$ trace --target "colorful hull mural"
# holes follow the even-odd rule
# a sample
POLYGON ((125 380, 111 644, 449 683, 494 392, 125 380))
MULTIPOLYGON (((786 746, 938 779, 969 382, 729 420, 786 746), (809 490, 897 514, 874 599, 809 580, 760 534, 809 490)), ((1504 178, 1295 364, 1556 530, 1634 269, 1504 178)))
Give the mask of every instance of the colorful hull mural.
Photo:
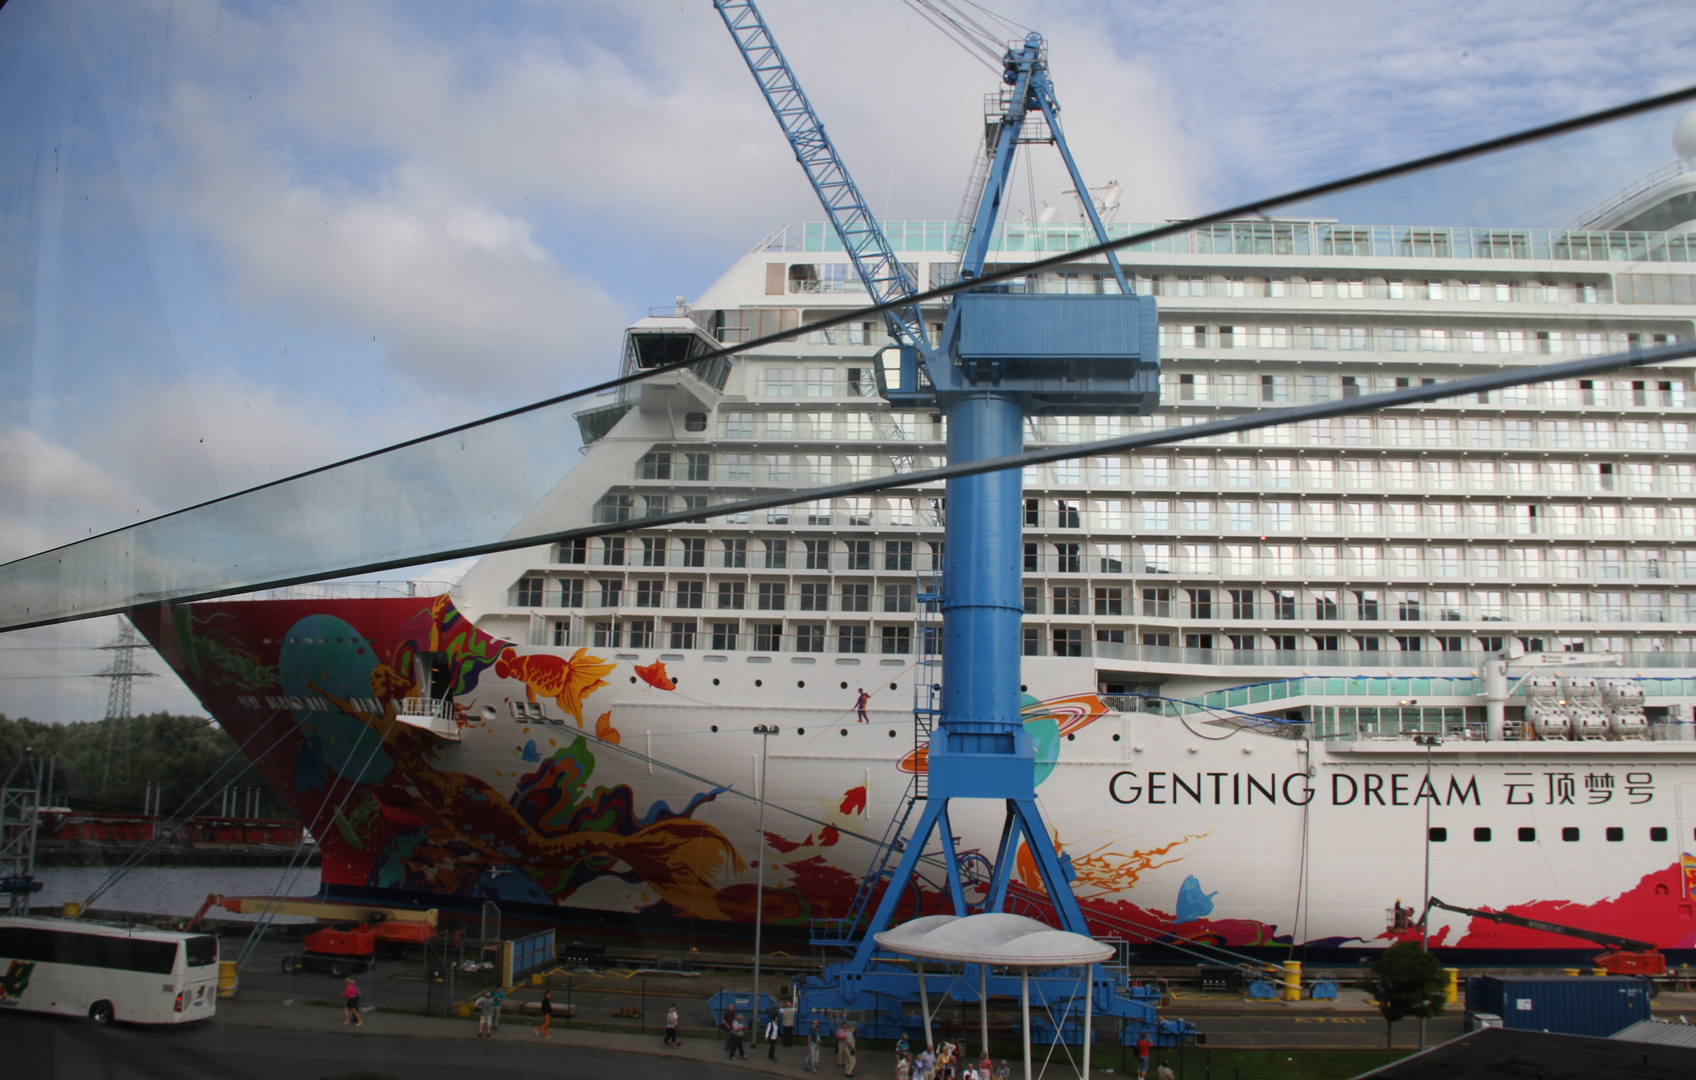
MULTIPOLYGON (((325 890, 449 906, 497 899, 521 912, 579 920, 750 922, 759 860, 766 860, 766 920, 802 931, 810 920, 844 916, 925 751, 912 743, 910 658, 827 665, 820 658, 521 646, 483 633, 444 596, 388 599, 232 601, 136 612, 136 624, 320 840, 325 890), (770 723, 766 832, 756 837, 760 723, 770 723)), ((1393 909, 1418 904, 1429 847, 1433 893, 1453 902, 1627 935, 1673 950, 1696 948, 1696 743, 1461 743, 1426 754, 1406 743, 1321 744, 1252 729, 1196 727, 1176 718, 1112 712, 1091 692, 1088 661, 1031 657, 1024 717, 1038 752, 1038 794, 1084 910, 1101 935, 1182 948, 1381 948, 1395 938, 1393 909)), ((1433 913, 1434 944, 1495 955, 1591 949, 1584 941, 1433 913)), ((957 813, 969 899, 981 896, 1001 819, 998 806, 957 813)), ((1030 853, 1021 849, 1010 905, 1039 915, 1046 906, 1030 853)), ((940 910, 946 894, 935 866, 901 907, 902 915, 940 910)))

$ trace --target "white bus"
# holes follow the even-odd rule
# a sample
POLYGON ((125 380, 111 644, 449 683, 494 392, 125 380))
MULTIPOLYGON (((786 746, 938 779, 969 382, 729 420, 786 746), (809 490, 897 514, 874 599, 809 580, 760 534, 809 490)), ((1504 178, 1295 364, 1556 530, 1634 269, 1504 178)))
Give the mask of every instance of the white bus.
POLYGON ((0 917, 0 1008, 83 1016, 103 1025, 115 1020, 146 1024, 173 1024, 205 1019, 214 1016, 218 973, 218 943, 215 937, 58 918, 0 917))

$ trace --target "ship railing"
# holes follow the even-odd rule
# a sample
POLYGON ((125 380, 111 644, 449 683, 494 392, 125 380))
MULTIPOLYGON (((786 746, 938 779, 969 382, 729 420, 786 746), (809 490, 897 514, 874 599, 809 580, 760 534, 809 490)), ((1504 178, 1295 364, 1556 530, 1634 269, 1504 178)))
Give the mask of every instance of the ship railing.
MULTIPOLYGON (((1499 262, 1507 260, 1572 261, 1696 261, 1696 241, 1681 233, 1568 229, 1425 226, 1339 223, 1333 220, 1252 221, 1214 223, 1130 246, 1133 251, 1199 255, 1328 256, 1368 259, 1437 258, 1499 262)), ((1077 250, 1096 242, 1087 222, 1012 222, 997 223, 989 240, 989 251, 1016 261, 1077 250)), ((890 221, 881 223, 895 253, 950 251, 962 226, 953 220, 890 221)), ((755 247, 756 252, 815 252, 842 255, 841 243, 827 222, 791 222, 777 228, 755 247)), ((1137 289, 1157 295, 1176 295, 1179 281, 1191 288, 1181 266, 1177 278, 1137 276, 1137 289)), ((1216 278, 1199 284, 1202 291, 1185 295, 1222 296, 1241 295, 1241 283, 1216 278)), ((1168 223, 1107 222, 1109 238, 1128 237, 1168 223)), ((947 266, 932 260, 932 286, 947 266)), ((1409 286, 1402 297, 1415 300, 1421 293, 1409 286)), ((1373 282, 1389 298, 1389 282, 1373 282)), ((1592 220, 1606 209, 1597 209, 1580 220, 1592 220)), ((1291 296, 1312 294, 1289 291, 1291 296)))
POLYGON ((273 601, 280 600, 312 600, 377 599, 393 597, 429 597, 455 593, 458 587, 456 583, 436 580, 401 580, 376 579, 361 581, 335 581, 307 583, 243 594, 232 599, 273 601))
POLYGON ((396 720, 402 724, 426 730, 433 734, 456 743, 461 737, 454 704, 451 699, 439 699, 423 697, 396 699, 396 720))
POLYGON ((1582 230, 1620 208, 1633 199, 1670 179, 1688 171, 1689 167, 1684 160, 1678 160, 1653 171, 1593 206, 1575 218, 1568 228, 1574 230, 1582 230))

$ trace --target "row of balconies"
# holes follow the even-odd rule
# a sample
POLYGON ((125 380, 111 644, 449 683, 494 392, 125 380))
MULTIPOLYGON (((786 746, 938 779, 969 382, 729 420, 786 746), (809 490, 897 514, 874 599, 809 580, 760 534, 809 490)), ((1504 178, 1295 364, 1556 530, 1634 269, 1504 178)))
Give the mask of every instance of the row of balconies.
MULTIPOLYGON (((1561 504, 1508 504, 1509 514, 1498 516, 1473 503, 1420 503, 1408 512, 1382 512, 1373 504, 1345 503, 1343 515, 1298 510, 1295 503, 1260 501, 1254 510, 1199 505, 1124 511, 1085 508, 1029 511, 1025 518, 1026 529, 1077 530, 1092 539, 1119 534, 1225 540, 1287 534, 1292 538, 1324 537, 1363 542, 1392 541, 1398 537, 1491 539, 1505 537, 1536 537, 1540 539, 1696 539, 1696 506, 1619 506, 1612 503, 1561 504)), ((836 507, 808 506, 752 512, 742 524, 814 528, 941 529, 940 514, 867 499, 835 499, 836 507)), ((654 555, 651 565, 705 567, 705 554, 684 554, 668 548, 663 563, 654 555)), ((597 507, 599 522, 640 521, 642 515, 618 518, 605 502, 597 507)), ((804 544, 830 542, 797 540, 796 551, 804 544)), ((870 569, 845 565, 842 569, 870 569)))
MULTIPOLYGON (((720 653, 742 652, 754 658, 779 654, 901 658, 914 655, 920 647, 934 660, 940 660, 936 636, 915 638, 910 625, 810 624, 704 619, 589 622, 575 629, 563 621, 532 628, 528 643, 533 646, 690 650, 720 653)), ((1296 667, 1307 669, 1476 670, 1495 650, 1404 647, 1393 637, 1360 639, 1339 634, 1266 635, 1275 645, 1281 638, 1302 648, 1230 648, 1225 640, 1212 645, 1213 635, 1184 635, 1186 646, 1092 639, 1082 628, 1027 627, 1021 648, 1024 656, 1086 657, 1161 665, 1296 667)), ((1696 653, 1628 650, 1620 657, 1627 668, 1696 668, 1696 653)), ((1583 661, 1582 639, 1569 639, 1575 661, 1583 661)), ((1171 635, 1148 635, 1154 642, 1169 639, 1171 635)), ((1555 644, 1534 638, 1534 645, 1555 644)))
MULTIPOLYGON (((1174 471, 1163 457, 1164 468, 1109 466, 1096 463, 1063 463, 1026 467, 1026 487, 1080 487, 1103 495, 1166 490, 1203 490, 1227 493, 1233 488, 1271 489, 1298 492, 1497 492, 1615 494, 1696 494, 1696 465, 1663 464, 1657 476, 1655 463, 1517 461, 1432 459, 1385 462, 1375 458, 1344 457, 1347 468, 1339 470, 1335 457, 1248 458, 1229 464, 1212 456, 1184 460, 1203 463, 1174 471), (1503 465, 1524 466, 1507 471, 1503 465)), ((633 470, 635 481, 665 483, 667 491, 679 481, 731 485, 822 486, 902 474, 941 463, 899 456, 900 462, 775 460, 764 454, 759 461, 721 461, 697 467, 676 478, 652 475, 656 470, 638 464, 633 470)), ((643 487, 641 503, 632 498, 629 508, 658 514, 647 503, 655 496, 643 487)))
MULTIPOLYGON (((1696 624, 1696 593, 1671 595, 1617 592, 1527 594, 1521 591, 1470 602, 1420 597, 1420 590, 1384 599, 1341 588, 1324 590, 1188 589, 1154 586, 1139 589, 1066 587, 1025 589, 1024 609, 1027 614, 1075 617, 1141 618, 1241 625, 1269 622, 1422 623, 1537 625, 1583 623, 1696 624)), ((743 582, 720 582, 718 590, 667 590, 661 580, 651 589, 513 591, 509 607, 640 614, 647 611, 699 611, 734 617, 737 612, 785 613, 914 615, 916 607, 912 585, 886 585, 874 591, 870 585, 831 590, 827 584, 788 585, 783 591, 749 590, 743 582)))
MULTIPOLYGON (((1688 451, 1693 448, 1688 420, 1575 419, 1518 419, 1510 415, 1504 418, 1398 417, 1332 418, 1194 439, 1194 445, 1271 446, 1428 450, 1481 449, 1592 452, 1688 451)), ((886 454, 941 441, 934 424, 905 425, 870 413, 750 413, 721 413, 719 439, 726 441, 781 442, 880 442, 886 454)), ((1027 433, 1027 445, 1058 446, 1102 440, 1179 425, 1125 425, 1106 429, 1064 428, 1049 423, 1027 433)), ((669 476, 637 472, 640 479, 689 479, 681 464, 669 476)), ((1288 402, 1267 402, 1266 407, 1281 407, 1288 402)), ((1167 454, 1170 450, 1156 449, 1144 454, 1167 454)))
MULTIPOLYGON (((1521 581, 1696 580, 1696 558, 1673 560, 1645 557, 1654 553, 1632 550, 1633 560, 1554 561, 1542 548, 1509 548, 1507 561, 1480 557, 1480 553, 1498 550, 1433 548, 1422 557, 1402 555, 1392 548, 1392 557, 1366 557, 1353 545, 1339 556, 1213 553, 1202 545, 1145 545, 1140 559, 1129 558, 1120 545, 1076 545, 1078 553, 1041 551, 1024 555, 1024 574, 1154 577, 1299 577, 1307 580, 1416 579, 1422 577, 1506 579, 1521 581)), ((719 552, 699 562, 675 553, 662 564, 632 559, 617 563, 601 561, 556 564, 583 568, 588 575, 610 571, 622 578, 625 569, 733 571, 754 577, 763 572, 893 573, 931 575, 941 562, 926 551, 892 558, 883 552, 861 554, 835 550, 811 557, 796 553, 768 562, 756 551, 739 560, 719 552)))

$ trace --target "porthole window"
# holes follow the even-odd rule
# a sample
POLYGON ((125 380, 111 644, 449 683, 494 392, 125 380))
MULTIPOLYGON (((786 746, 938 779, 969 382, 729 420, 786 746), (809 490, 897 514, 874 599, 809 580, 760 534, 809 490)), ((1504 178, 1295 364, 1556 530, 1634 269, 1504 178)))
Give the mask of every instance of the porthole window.
POLYGON ((894 730, 889 730, 889 737, 893 738, 897 737, 897 732, 894 730))
POLYGON ((847 689, 848 685, 846 681, 840 683, 840 689, 847 689))
POLYGON ((629 680, 631 684, 635 684, 638 680, 635 676, 631 676, 629 680))
POLYGON ((804 688, 806 684, 805 684, 804 680, 797 680, 797 688, 804 688))
POLYGON ((1428 833, 1428 837, 1431 842, 1446 842, 1447 838, 1447 831, 1446 827, 1434 826, 1429 828, 1428 833))
POLYGON ((717 725, 712 725, 710 729, 712 733, 717 733, 719 729, 717 725))
POLYGON ((720 679, 715 677, 712 681, 714 686, 720 685, 720 679))
POLYGON ((1121 740, 1121 736, 1116 733, 1111 736, 1113 742, 1117 742, 1121 740))
POLYGON ((685 430, 691 432, 700 432, 706 430, 707 422, 707 414, 703 412, 688 412, 685 416, 685 430))
POLYGON ((1668 838, 1668 830, 1664 827, 1651 827, 1650 832, 1650 840, 1656 842, 1665 842, 1668 838))
POLYGON ((848 733, 848 731, 845 727, 840 730, 840 735, 845 737, 848 733))
POLYGON ((1066 737, 1068 741, 1075 741, 1075 734, 1069 732, 1066 737))
POLYGON ((805 728, 803 727, 797 729, 797 734, 805 736, 805 728))
POLYGON ((763 687, 763 680, 757 678, 754 685, 757 687, 763 687))
POLYGON ((1624 829, 1620 827, 1608 827, 1605 834, 1606 838, 1609 842, 1622 842, 1624 839, 1624 829))
POLYGON ((1028 686, 1022 683, 1020 687, 1021 692, 1028 692, 1028 686))
POLYGON ((1562 832, 1562 840, 1565 842, 1576 842, 1580 840, 1580 829, 1576 827, 1563 827, 1562 832))
POLYGON ((1492 830, 1488 827, 1475 827, 1473 830, 1473 837, 1476 842, 1490 842, 1492 838, 1492 830))
POLYGON ((897 683, 891 682, 889 686, 891 690, 897 690, 898 688, 897 683))
POLYGON ((1520 827, 1517 831, 1519 841, 1524 842, 1536 842, 1536 830, 1532 827, 1520 827))

